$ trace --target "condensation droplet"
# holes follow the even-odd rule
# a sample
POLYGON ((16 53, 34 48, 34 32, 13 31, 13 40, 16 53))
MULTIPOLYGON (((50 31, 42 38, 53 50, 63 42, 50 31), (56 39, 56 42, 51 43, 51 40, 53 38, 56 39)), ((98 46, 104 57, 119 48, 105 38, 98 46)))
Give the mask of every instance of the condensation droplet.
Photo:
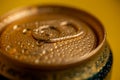
POLYGON ((58 44, 55 43, 52 45, 56 46, 58 44))
POLYGON ((19 46, 22 48, 23 48, 23 45, 19 46))
POLYGON ((65 49, 61 49, 61 52, 65 51, 63 50, 65 49))
POLYGON ((45 54, 46 52, 46 50, 44 50, 43 49, 42 54, 45 54))
POLYGON ((76 46, 74 47, 77 49, 80 47, 76 46))
POLYGON ((90 48, 91 46, 89 43, 88 47, 90 48))
POLYGON ((13 49, 10 49, 9 53, 12 55, 16 53, 17 49, 16 51, 16 48, 11 48, 13 49))
POLYGON ((59 58, 61 54, 59 53, 57 53, 57 55, 59 58))
POLYGON ((57 52, 59 52, 58 48, 56 51, 57 52))
POLYGON ((62 56, 63 57, 65 57, 64 53, 62 56))
POLYGON ((13 28, 15 31, 18 27, 18 25, 14 25, 13 28))
POLYGON ((6 51, 10 50, 11 46, 10 48, 10 45, 7 45, 6 50, 6 51))
POLYGON ((68 46, 66 46, 65 49, 68 50, 68 46))
POLYGON ((86 43, 82 42, 80 43, 83 45, 86 43))
POLYGON ((20 43, 22 42, 18 42, 18 45, 22 44, 20 43))
POLYGON ((72 52, 72 49, 70 49, 70 52, 72 52))
POLYGON ((39 59, 36 59, 35 62, 36 63, 38 64, 39 63, 39 59))
POLYGON ((32 45, 30 44, 32 43, 28 43, 28 46, 32 45))
POLYGON ((75 54, 70 54, 71 57, 75 56, 73 55, 75 54))
POLYGON ((88 40, 91 38, 89 37, 85 38, 88 40))
POLYGON ((55 46, 55 49, 59 48, 57 47, 59 46, 55 46))
POLYGON ((43 31, 42 29, 40 32, 41 34, 45 32, 43 31))
POLYGON ((70 48, 72 46, 69 45, 66 47, 70 48))
POLYGON ((85 50, 86 48, 84 45, 83 49, 85 50))
POLYGON ((45 56, 45 60, 48 60, 48 56, 45 56))
POLYGON ((53 48, 51 48, 50 51, 53 51, 53 48))
POLYGON ((33 48, 36 46, 32 45, 30 46, 33 48))
POLYGON ((58 45, 61 47, 62 47, 62 44, 58 45))
POLYGON ((68 44, 67 41, 63 44, 67 45, 68 44))
POLYGON ((22 49, 21 53, 25 53, 25 49, 22 49))
POLYGON ((15 55, 15 58, 18 59, 20 57, 17 55, 15 55))
POLYGON ((28 29, 23 29, 22 33, 23 31, 23 34, 26 34, 27 30, 28 29))
POLYGON ((65 26, 69 23, 66 21, 64 21, 60 23, 61 26, 65 26))
POLYGON ((53 58, 53 55, 50 55, 50 58, 53 58))
POLYGON ((91 43, 90 39, 89 41, 88 39, 88 43, 91 43))

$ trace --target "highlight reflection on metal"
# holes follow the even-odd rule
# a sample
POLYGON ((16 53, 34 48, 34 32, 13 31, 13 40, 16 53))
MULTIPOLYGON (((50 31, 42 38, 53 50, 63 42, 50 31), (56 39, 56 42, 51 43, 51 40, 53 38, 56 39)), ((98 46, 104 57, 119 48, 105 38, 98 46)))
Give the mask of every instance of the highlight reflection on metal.
POLYGON ((59 6, 46 5, 44 6, 37 6, 25 8, 9 13, 1 18, 0 21, 0 32, 1 30, 0 39, 0 54, 1 52, 0 61, 0 73, 6 77, 10 79, 27 80, 34 80, 32 79, 41 80, 87 80, 85 79, 92 80, 101 80, 105 79, 105 78, 110 71, 112 64, 112 56, 111 51, 108 44, 107 44, 105 31, 104 31, 103 27, 99 21, 89 14, 81 10, 72 8, 59 6))

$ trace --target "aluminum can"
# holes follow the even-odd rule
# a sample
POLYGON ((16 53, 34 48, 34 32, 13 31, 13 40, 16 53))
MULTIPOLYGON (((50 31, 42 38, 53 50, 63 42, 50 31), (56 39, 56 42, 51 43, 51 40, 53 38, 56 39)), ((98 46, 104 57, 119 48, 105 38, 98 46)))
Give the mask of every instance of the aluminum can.
POLYGON ((111 50, 106 40, 106 33, 104 28, 102 24, 93 16, 87 12, 84 11, 80 9, 69 7, 54 5, 43 5, 39 6, 35 6, 27 7, 9 12, 0 18, 0 74, 6 78, 6 79, 17 80, 109 80, 111 71, 112 61, 112 55, 111 50))

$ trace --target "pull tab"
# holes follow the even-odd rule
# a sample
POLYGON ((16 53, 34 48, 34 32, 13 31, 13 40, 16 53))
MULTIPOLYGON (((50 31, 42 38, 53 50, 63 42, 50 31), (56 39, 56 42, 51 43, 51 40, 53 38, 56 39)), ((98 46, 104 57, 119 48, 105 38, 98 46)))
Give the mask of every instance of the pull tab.
POLYGON ((77 24, 70 22, 66 21, 62 21, 56 22, 57 21, 52 21, 52 23, 48 22, 45 22, 50 24, 45 24, 40 26, 37 28, 33 29, 32 35, 34 38, 34 39, 46 42, 54 42, 66 40, 80 36, 84 36, 85 34, 85 30, 78 24, 77 24))

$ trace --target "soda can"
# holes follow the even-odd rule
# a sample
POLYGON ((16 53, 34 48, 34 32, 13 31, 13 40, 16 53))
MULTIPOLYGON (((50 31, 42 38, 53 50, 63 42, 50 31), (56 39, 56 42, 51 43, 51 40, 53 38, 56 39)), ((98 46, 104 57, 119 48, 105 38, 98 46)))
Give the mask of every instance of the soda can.
POLYGON ((109 80, 111 72, 112 60, 112 53, 108 43, 107 44, 106 37, 106 32, 102 24, 93 16, 87 12, 83 10, 75 8, 55 5, 43 5, 39 6, 40 5, 36 6, 27 7, 9 12, 0 18, 0 74, 6 78, 6 79, 19 80, 109 80))

